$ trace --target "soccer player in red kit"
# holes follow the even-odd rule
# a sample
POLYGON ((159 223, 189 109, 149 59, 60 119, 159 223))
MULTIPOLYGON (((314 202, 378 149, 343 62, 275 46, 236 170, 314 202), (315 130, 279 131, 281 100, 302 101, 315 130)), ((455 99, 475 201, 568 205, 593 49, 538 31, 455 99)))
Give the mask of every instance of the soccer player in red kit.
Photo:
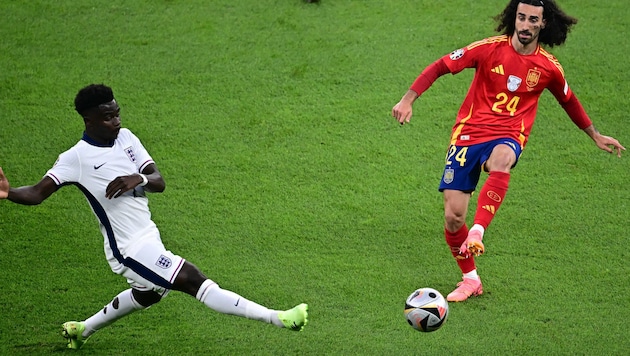
POLYGON ((550 47, 563 44, 571 27, 577 23, 576 19, 567 15, 551 0, 511 0, 502 13, 497 16, 499 36, 487 38, 450 53, 426 67, 399 102, 392 108, 392 114, 401 125, 410 121, 414 101, 427 90, 437 78, 448 73, 456 74, 467 68, 475 68, 475 76, 457 116, 446 157, 446 163, 439 189, 444 196, 445 238, 463 274, 463 279, 455 290, 446 297, 448 301, 458 302, 483 293, 482 283, 477 273, 474 257, 484 253, 483 235, 506 196, 511 170, 516 164, 526 143, 535 119, 539 98, 544 89, 549 89, 574 123, 590 137, 600 149, 621 156, 621 151, 626 149, 615 139, 599 133, 566 81, 563 69, 557 59, 543 48, 541 43, 550 47), (466 221, 469 200, 479 181, 481 169, 489 174, 479 193, 473 224, 469 230, 466 221))

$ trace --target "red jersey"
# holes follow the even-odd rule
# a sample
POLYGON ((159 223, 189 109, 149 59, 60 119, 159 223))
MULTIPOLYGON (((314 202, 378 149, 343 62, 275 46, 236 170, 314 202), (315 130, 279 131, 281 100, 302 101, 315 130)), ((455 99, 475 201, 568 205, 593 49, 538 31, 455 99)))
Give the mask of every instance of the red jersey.
POLYGON ((466 97, 458 113, 451 137, 451 144, 466 146, 502 138, 512 138, 521 143, 521 147, 525 146, 536 116, 539 97, 547 87, 561 104, 567 103, 572 94, 564 76, 563 68, 555 57, 539 46, 532 55, 522 55, 516 52, 511 43, 511 38, 506 35, 487 38, 471 44, 448 55, 444 56, 443 60, 453 75, 467 68, 475 68, 476 72, 466 97))

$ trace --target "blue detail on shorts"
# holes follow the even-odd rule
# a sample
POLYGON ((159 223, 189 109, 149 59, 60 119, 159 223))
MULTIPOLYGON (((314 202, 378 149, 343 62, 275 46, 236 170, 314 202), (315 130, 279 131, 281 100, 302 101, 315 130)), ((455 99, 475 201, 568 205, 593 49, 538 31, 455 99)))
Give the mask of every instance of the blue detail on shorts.
POLYGON ((114 256, 118 262, 129 268, 145 279, 161 287, 168 289, 173 289, 173 284, 155 273, 137 261, 131 258, 125 258, 119 251, 112 227, 107 215, 103 207, 98 201, 85 187, 78 183, 66 183, 62 185, 67 185, 71 184, 76 186, 83 192, 99 220, 105 228, 110 247, 114 256))
POLYGON ((455 147, 455 152, 450 157, 450 164, 446 164, 439 186, 439 191, 447 190, 456 190, 466 192, 473 192, 476 188, 479 181, 482 168, 485 163, 488 159, 494 147, 500 144, 505 144, 511 147, 514 151, 516 156, 516 160, 512 168, 516 166, 522 152, 522 149, 519 142, 510 138, 503 138, 468 146, 459 146, 451 145, 447 153, 447 159, 449 154, 455 147), (455 159, 457 155, 463 148, 467 149, 465 157, 466 160, 463 166, 455 159))

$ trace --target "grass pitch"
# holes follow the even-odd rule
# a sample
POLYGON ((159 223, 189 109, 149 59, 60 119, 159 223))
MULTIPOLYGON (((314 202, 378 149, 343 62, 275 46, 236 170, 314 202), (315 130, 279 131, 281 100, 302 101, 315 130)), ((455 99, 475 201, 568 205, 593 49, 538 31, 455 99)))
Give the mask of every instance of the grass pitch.
MULTIPOLYGON (((153 215, 168 248, 193 262, 222 286, 272 308, 285 309, 303 301, 310 304, 310 323, 303 333, 292 333, 264 324, 214 313, 189 296, 174 292, 158 305, 128 317, 94 335, 81 352, 94 355, 135 354, 180 355, 291 354, 312 355, 519 354, 625 354, 629 348, 627 321, 630 317, 628 263, 629 155, 620 159, 599 151, 572 123, 550 94, 544 93, 530 142, 513 174, 508 198, 486 235, 487 254, 478 259, 485 295, 451 307, 449 321, 438 331, 427 335, 412 331, 402 314, 405 299, 415 288, 428 286, 447 294, 461 277, 442 236, 442 201, 437 189, 450 130, 473 73, 442 77, 416 104, 411 124, 400 127, 390 116, 391 108, 425 66, 446 53, 494 33, 492 17, 502 10, 503 1, 331 1, 309 4, 298 0, 134 1, 59 1, 3 2, 0 7, 4 20, 0 24, 0 163, 13 186, 36 183, 62 152, 79 140, 84 125, 71 106, 78 88, 93 82, 110 84, 122 108, 122 122, 143 140, 166 179, 167 191, 150 196, 153 215)), ((89 317, 127 285, 123 279, 110 272, 102 253, 102 238, 88 206, 78 189, 64 187, 41 206, 28 207, 0 201, 0 268, 3 272, 0 300, 0 354, 31 355, 68 352, 59 333, 62 322, 89 317)), ((630 79, 625 63, 630 20, 625 1, 561 0, 562 8, 580 20, 565 46, 552 50, 564 66, 570 84, 601 131, 630 146, 630 124, 625 107, 630 79)))

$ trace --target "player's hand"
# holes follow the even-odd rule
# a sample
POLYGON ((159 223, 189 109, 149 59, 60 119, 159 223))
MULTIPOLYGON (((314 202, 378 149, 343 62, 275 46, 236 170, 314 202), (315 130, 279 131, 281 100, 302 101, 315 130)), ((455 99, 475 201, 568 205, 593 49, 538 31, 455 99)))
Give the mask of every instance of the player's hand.
POLYGON ((110 199, 119 197, 126 192, 133 189, 137 186, 142 182, 141 176, 137 174, 132 174, 134 175, 122 176, 117 177, 109 183, 106 189, 106 198, 110 199))
POLYGON ((0 168, 0 199, 7 199, 10 186, 10 185, 4 174, 4 173, 1 167, 0 168))
POLYGON ((402 100, 393 107, 392 112, 392 116, 397 119, 398 122, 402 125, 409 122, 411 118, 412 114, 412 105, 403 100, 402 100))
POLYGON ((411 118, 412 114, 412 106, 415 101, 418 97, 418 94, 414 91, 410 89, 405 94, 397 104, 393 107, 392 112, 392 116, 402 125, 409 122, 411 118))
POLYGON ((621 151, 625 151, 625 147, 621 145, 617 139, 599 134, 595 137, 595 141, 598 147, 603 150, 610 153, 614 153, 616 151, 618 157, 621 157, 621 151))

